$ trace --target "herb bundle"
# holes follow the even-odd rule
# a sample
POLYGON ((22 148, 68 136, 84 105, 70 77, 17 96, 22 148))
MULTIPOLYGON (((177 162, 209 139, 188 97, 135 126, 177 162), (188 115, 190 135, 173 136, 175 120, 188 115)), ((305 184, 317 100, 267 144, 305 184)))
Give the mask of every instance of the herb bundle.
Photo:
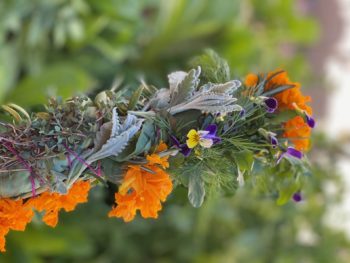
POLYGON ((278 204, 283 204, 292 199, 300 202, 302 184, 309 173, 308 164, 304 152, 308 150, 311 130, 315 125, 311 107, 307 104, 310 99, 301 93, 299 83, 290 82, 286 72, 281 70, 265 74, 249 74, 244 81, 232 80, 228 64, 211 51, 192 61, 194 68, 187 72, 179 71, 169 74, 169 87, 158 89, 144 83, 129 96, 122 90, 110 90, 99 93, 94 100, 81 96, 64 101, 59 98, 50 98, 44 111, 29 114, 18 105, 10 104, 1 106, 14 120, 10 122, 0 122, 0 248, 4 252, 5 236, 9 230, 23 230, 31 220, 35 211, 41 212, 45 223, 54 227, 58 221, 58 213, 61 209, 72 211, 78 203, 86 202, 90 187, 112 184, 119 186, 115 196, 115 204, 108 216, 123 218, 126 222, 134 219, 138 210, 143 218, 157 218, 162 205, 175 187, 188 187, 188 201, 195 207, 200 207, 208 195, 231 195, 249 180, 255 191, 276 198, 278 204))

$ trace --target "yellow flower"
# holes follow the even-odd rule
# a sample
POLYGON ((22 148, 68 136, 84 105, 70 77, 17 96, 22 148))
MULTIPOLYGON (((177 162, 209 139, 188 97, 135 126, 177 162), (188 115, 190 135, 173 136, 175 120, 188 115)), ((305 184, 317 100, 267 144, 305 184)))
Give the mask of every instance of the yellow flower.
POLYGON ((200 140, 200 136, 198 132, 196 130, 192 129, 188 132, 187 136, 188 140, 186 141, 187 145, 189 148, 193 148, 199 144, 200 140))
POLYGON ((188 132, 187 136, 188 140, 186 142, 187 145, 190 149, 196 147, 199 143, 202 147, 206 148, 210 148, 213 144, 213 140, 212 138, 208 136, 209 132, 210 131, 197 131, 193 129, 192 129, 188 132))

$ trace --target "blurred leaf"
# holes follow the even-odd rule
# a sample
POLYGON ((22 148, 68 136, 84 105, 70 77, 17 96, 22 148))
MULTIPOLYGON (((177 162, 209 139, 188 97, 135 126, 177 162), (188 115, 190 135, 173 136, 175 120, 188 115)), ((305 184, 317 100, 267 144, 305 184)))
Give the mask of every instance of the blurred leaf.
POLYGON ((239 167, 240 171, 251 171, 254 161, 254 156, 252 152, 247 150, 245 150, 243 151, 237 152, 233 154, 233 156, 236 162, 238 167, 239 167))
MULTIPOLYGON (((16 56, 14 47, 12 47, 8 45, 3 45, 0 40, 0 103, 2 103, 7 93, 14 83, 17 76, 18 65, 17 58, 16 56)), ((1 35, 1 30, 0 33, 1 35)))
POLYGON ((201 206, 203 203, 205 195, 205 186, 204 182, 201 177, 200 173, 197 169, 195 173, 195 171, 191 174, 189 175, 188 192, 188 197, 190 202, 193 206, 197 208, 201 206))
POLYGON ((79 92, 85 92, 92 88, 93 82, 91 77, 83 70, 71 64, 65 63, 56 64, 43 70, 39 75, 26 77, 19 85, 16 89, 7 96, 6 101, 13 102, 23 106, 29 106, 41 103, 45 103, 47 100, 47 96, 52 95, 62 96, 63 98, 67 98, 79 92))

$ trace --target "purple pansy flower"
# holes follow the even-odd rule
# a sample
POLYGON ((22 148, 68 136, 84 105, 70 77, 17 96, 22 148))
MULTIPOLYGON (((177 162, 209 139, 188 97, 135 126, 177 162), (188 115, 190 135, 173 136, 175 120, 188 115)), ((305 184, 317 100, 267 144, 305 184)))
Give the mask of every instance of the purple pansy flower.
POLYGON ((198 131, 194 129, 192 129, 188 132, 187 137, 186 143, 188 147, 192 149, 193 148, 197 146, 198 144, 203 147, 205 148, 209 148, 214 144, 218 143, 222 140, 217 136, 216 137, 217 129, 217 125, 215 124, 211 124, 207 126, 205 130, 202 130, 198 131))
POLYGON ((292 198, 295 202, 299 202, 303 200, 302 196, 299 190, 298 192, 294 193, 292 197, 292 198))
POLYGON ((288 147, 287 150, 280 155, 277 161, 277 164, 281 161, 283 157, 287 156, 291 156, 298 159, 302 159, 303 155, 302 152, 299 151, 292 147, 288 147))
POLYGON ((315 126, 315 120, 311 117, 313 116, 308 115, 305 111, 305 118, 307 123, 310 128, 314 128, 315 126))
POLYGON ((264 99, 264 105, 267 111, 267 112, 271 113, 275 112, 276 108, 277 110, 278 104, 278 103, 276 99, 272 97, 269 97, 264 99))
POLYGON ((243 107, 239 114, 240 119, 241 118, 245 117, 246 112, 244 108, 243 107))
POLYGON ((216 144, 220 142, 221 142, 221 138, 217 136, 216 137, 217 129, 217 125, 215 124, 212 124, 208 125, 204 131, 209 133, 206 134, 205 136, 203 132, 203 138, 213 140, 213 143, 216 144))
POLYGON ((179 148, 181 153, 186 157, 188 157, 191 153, 192 150, 189 148, 188 148, 187 144, 180 144, 179 140, 174 136, 172 134, 170 137, 174 145, 178 148, 179 148))
POLYGON ((270 134, 269 135, 270 143, 274 149, 275 148, 276 148, 278 144, 278 140, 274 135, 270 134))

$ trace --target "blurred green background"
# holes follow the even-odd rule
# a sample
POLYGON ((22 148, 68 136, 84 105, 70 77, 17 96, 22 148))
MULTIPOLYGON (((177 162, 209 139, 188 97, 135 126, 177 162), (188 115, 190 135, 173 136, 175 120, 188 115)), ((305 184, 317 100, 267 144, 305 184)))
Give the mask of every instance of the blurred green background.
MULTIPOLYGON (((266 71, 284 67, 292 78, 305 84, 311 83, 314 77, 305 55, 319 37, 320 29, 316 20, 302 10, 301 6, 292 0, 215 0, 123 0, 0 0, 0 103, 14 102, 29 110, 46 101, 48 95, 59 95, 65 97, 83 93, 94 94, 101 90, 110 88, 116 81, 123 81, 130 90, 138 87, 140 79, 159 86, 166 85, 168 73, 173 70, 188 69, 188 61, 208 48, 212 48, 229 61, 234 76, 241 77, 252 71, 266 71)), ((0 256, 0 262, 98 262, 244 262, 258 263, 331 262, 350 262, 350 243, 344 234, 329 227, 323 222, 330 206, 339 201, 342 190, 342 181, 336 170, 336 156, 341 150, 331 146, 336 144, 319 133, 314 139, 314 152, 310 154, 314 163, 313 174, 304 192, 305 201, 297 204, 290 203, 282 207, 277 206, 273 200, 256 194, 248 186, 239 190, 234 197, 220 199, 210 198, 200 210, 190 207, 184 189, 177 189, 168 200, 158 220, 144 220, 139 218, 127 224, 117 219, 108 219, 107 214, 113 201, 111 191, 101 188, 91 190, 89 204, 80 205, 72 214, 61 213, 59 227, 52 229, 35 220, 25 232, 11 232, 7 239, 7 253, 0 256), (337 190, 332 195, 325 190, 325 183, 333 185, 337 190)))

